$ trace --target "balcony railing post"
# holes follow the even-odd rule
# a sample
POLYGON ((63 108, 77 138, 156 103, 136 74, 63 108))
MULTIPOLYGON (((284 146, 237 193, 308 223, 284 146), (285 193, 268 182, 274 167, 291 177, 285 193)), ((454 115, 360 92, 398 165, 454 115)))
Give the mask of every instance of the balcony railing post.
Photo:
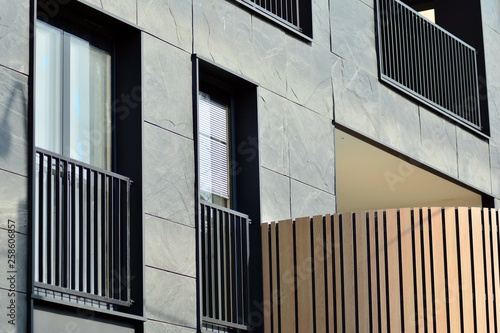
POLYGON ((36 148, 35 197, 35 245, 34 249, 35 263, 35 288, 69 296, 77 296, 88 299, 94 299, 107 303, 127 306, 131 304, 130 293, 130 211, 130 179, 42 149, 36 148))

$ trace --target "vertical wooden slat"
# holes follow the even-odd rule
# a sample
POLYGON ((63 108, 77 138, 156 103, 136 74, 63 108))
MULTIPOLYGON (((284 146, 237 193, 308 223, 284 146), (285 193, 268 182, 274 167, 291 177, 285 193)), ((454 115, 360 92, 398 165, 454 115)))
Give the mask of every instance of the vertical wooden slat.
POLYGON ((412 243, 413 231, 411 217, 409 209, 402 209, 400 212, 401 247, 402 277, 403 302, 404 326, 404 332, 411 333, 416 331, 415 318, 415 295, 413 273, 413 248, 412 243))
POLYGON ((433 277, 434 285, 434 316, 436 323, 436 333, 445 333, 448 331, 447 324, 447 310, 446 287, 445 271, 443 225, 441 209, 437 208, 432 208, 430 211, 432 237, 431 241, 432 245, 433 271, 434 273, 433 277))
POLYGON ((416 308, 414 320, 416 321, 416 331, 420 333, 425 332, 425 316, 424 287, 424 269, 422 234, 423 229, 422 222, 422 215, 420 209, 414 209, 413 212, 414 233, 415 273, 416 308))
POLYGON ((272 287, 276 287, 271 285, 271 275, 269 255, 270 255, 269 240, 269 224, 265 223, 261 223, 261 232, 262 254, 262 264, 263 286, 263 307, 264 329, 264 333, 271 333, 271 295, 272 287))
POLYGON ((423 243, 424 254, 423 258, 424 264, 424 289, 425 287, 424 296, 425 301, 424 306, 425 311, 424 324, 428 333, 434 332, 433 309, 433 296, 432 298, 433 281, 431 261, 432 260, 430 232, 429 209, 427 208, 422 208, 422 219, 423 243))
POLYGON ((461 328, 460 313, 460 298, 459 269, 457 239, 455 208, 445 208, 444 212, 445 216, 445 228, 446 250, 445 257, 446 255, 447 269, 447 301, 449 309, 450 327, 449 326, 450 333, 461 333, 461 328))
POLYGON ((313 332, 314 328, 313 323, 314 319, 313 306, 313 285, 312 268, 311 237, 310 218, 306 217, 296 219, 295 224, 296 239, 301 241, 295 242, 296 250, 296 264, 297 274, 296 281, 298 317, 297 316, 298 333, 308 333, 313 332))
POLYGON ((343 304, 342 295, 343 293, 341 281, 342 268, 341 267, 341 251, 340 228, 340 219, 337 213, 334 217, 333 227, 334 241, 334 284, 335 310, 336 326, 334 330, 336 332, 343 332, 343 321, 344 321, 342 309, 343 309, 343 304))
POLYGON ((389 324, 388 320, 389 310, 387 307, 388 300, 387 295, 388 289, 387 291, 386 260, 386 256, 385 227, 384 211, 380 210, 376 214, 377 223, 378 259, 377 257, 378 263, 379 285, 378 284, 379 292, 379 307, 380 333, 384 333, 389 331, 389 324))
POLYGON ((493 277, 494 304, 494 311, 496 327, 495 333, 499 331, 500 311, 500 304, 499 300, 500 292, 500 280, 499 257, 499 241, 498 234, 499 230, 498 228, 497 211, 492 209, 491 213, 491 217, 492 245, 493 277))
POLYGON ((397 210, 392 209, 386 211, 387 248, 388 266, 389 295, 390 329, 391 332, 398 332, 404 329, 403 328, 401 314, 400 274, 399 265, 399 247, 398 224, 398 214, 397 210))
POLYGON ((469 217, 467 208, 458 208, 459 234, 460 261, 461 279, 462 310, 462 315, 463 325, 462 332, 474 332, 474 321, 473 312, 474 314, 473 295, 472 273, 471 260, 470 235, 469 217))
POLYGON ((375 333, 379 333, 379 322, 378 318, 379 306, 379 296, 378 292, 379 276, 377 269, 377 261, 379 252, 377 246, 376 238, 377 232, 377 226, 375 220, 375 213, 371 210, 368 214, 368 228, 370 236, 369 239, 369 246, 370 268, 370 277, 371 301, 370 305, 371 309, 371 332, 375 333))
POLYGON ((333 268, 333 246, 332 229, 333 217, 329 215, 325 215, 325 249, 326 271, 326 276, 327 282, 326 286, 327 290, 326 294, 327 300, 327 306, 328 310, 327 314, 328 318, 328 333, 334 333, 334 294, 333 287, 334 283, 333 268))
POLYGON ((486 313, 485 284, 484 279, 485 274, 484 269, 483 246, 484 246, 482 237, 483 229, 481 221, 481 208, 471 208, 472 228, 472 237, 473 243, 472 247, 473 251, 473 267, 475 304, 476 308, 476 332, 487 332, 486 313))
POLYGON ((292 220, 279 221, 278 237, 279 245, 279 267, 280 275, 279 279, 281 295, 280 310, 281 332, 294 332, 296 324, 295 311, 296 302, 295 297, 294 254, 293 225, 292 220))
POLYGON ((491 333, 495 332, 494 311, 494 298, 492 278, 492 267, 491 244, 491 227, 490 222, 489 209, 484 208, 482 212, 483 213, 484 229, 485 263, 486 261, 486 286, 487 294, 486 292, 487 310, 487 327, 489 328, 489 332, 491 333))
POLYGON ((277 240, 278 242, 277 233, 278 224, 274 222, 270 224, 270 236, 271 258, 271 282, 273 290, 271 291, 272 311, 272 329, 273 333, 279 332, 279 326, 280 324, 279 319, 280 315, 279 310, 279 304, 281 296, 281 287, 278 283, 281 275, 280 267, 278 265, 277 240))
POLYGON ((370 320, 369 316, 370 308, 370 289, 368 276, 369 276, 368 244, 367 233, 367 220, 365 211, 355 214, 356 232, 356 253, 355 264, 357 268, 357 282, 356 280, 358 295, 358 306, 356 310, 358 317, 358 332, 370 332, 370 320))
POLYGON ((326 260, 324 237, 323 233, 324 227, 324 221, 322 216, 313 216, 313 245, 314 267, 314 293, 315 315, 314 322, 315 320, 316 333, 326 333, 327 321, 327 313, 326 311, 327 307, 326 303, 328 298, 325 289, 325 258, 326 260))
POLYGON ((342 243, 343 251, 344 293, 343 304, 345 311, 345 332, 356 332, 356 323, 355 290, 355 283, 356 279, 355 275, 354 238, 354 228, 353 213, 348 213, 343 215, 342 224, 342 243))

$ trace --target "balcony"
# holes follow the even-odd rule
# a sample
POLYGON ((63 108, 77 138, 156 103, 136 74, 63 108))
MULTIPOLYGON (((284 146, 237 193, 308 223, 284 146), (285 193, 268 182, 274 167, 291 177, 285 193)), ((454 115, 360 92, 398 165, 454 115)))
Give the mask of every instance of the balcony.
POLYGON ((41 149, 36 148, 36 165, 34 191, 34 263, 35 293, 39 295, 88 304, 108 307, 114 305, 129 306, 132 302, 130 294, 130 224, 129 212, 130 179, 41 149))
POLYGON ((249 305, 249 229, 250 221, 247 215, 209 203, 201 203, 198 230, 198 259, 201 276, 199 280, 201 296, 202 332, 238 332, 251 330, 248 323, 249 305))
POLYGON ((262 225, 264 305, 264 332, 424 332, 494 332, 500 318, 500 306, 497 301, 500 290, 499 245, 499 214, 497 210, 476 208, 422 208, 418 209, 381 210, 301 218, 262 225))
POLYGON ((470 128, 481 131, 483 126, 481 121, 478 77, 477 54, 476 50, 448 32, 425 18, 408 6, 398 0, 377 0, 377 23, 379 62, 379 72, 381 80, 414 97, 430 107, 458 120, 470 128))

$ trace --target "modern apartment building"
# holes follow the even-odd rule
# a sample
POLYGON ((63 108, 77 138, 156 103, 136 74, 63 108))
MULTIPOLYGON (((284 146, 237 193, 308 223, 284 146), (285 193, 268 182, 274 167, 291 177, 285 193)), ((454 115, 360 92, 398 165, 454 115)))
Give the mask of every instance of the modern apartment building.
MULTIPOLYGON (((500 197, 500 2, 493 0, 0 0, 0 279, 0 332, 282 332, 295 331, 295 320, 305 304, 315 321, 302 320, 298 332, 376 331, 385 331, 384 324, 362 327, 360 317, 376 317, 376 312, 362 313, 360 287, 353 287, 353 311, 340 309, 350 301, 347 288, 335 310, 325 301, 326 322, 321 320, 319 302, 301 302, 300 292, 292 295, 295 303, 270 301, 267 297, 287 281, 287 272, 277 273, 268 267, 290 264, 289 281, 300 276, 301 232, 316 234, 316 227, 300 225, 267 228, 267 222, 356 211, 380 212, 415 207, 470 207, 491 208, 484 238, 472 233, 471 246, 482 238, 481 260, 471 247, 472 271, 483 261, 492 277, 498 268, 497 211, 500 197), (276 232, 286 232, 294 241, 283 244, 276 232), (353 328, 347 324, 352 312, 358 312, 353 328)), ((487 301, 489 332, 497 331, 500 307, 491 296, 487 301)), ((348 275, 335 276, 335 261, 332 276, 326 263, 324 272, 325 296, 338 281, 343 287, 348 275)), ((323 243, 345 246, 344 238, 329 238, 327 223, 323 222, 323 243)), ((367 212, 367 242, 380 236, 369 228, 377 218, 367 212)), ((500 281, 484 278, 492 296, 500 287, 500 281)), ((474 308, 475 331, 482 328, 479 305, 474 308)), ((386 237, 386 267, 390 274, 391 250, 386 237)), ((405 241, 400 241, 396 259, 403 263, 405 241)), ((427 253, 424 236, 421 258, 428 258, 439 242, 427 253)), ((353 269, 357 281, 364 281, 361 267, 353 269)), ((471 227, 478 218, 474 210, 468 211, 471 227)), ((483 276, 472 273, 474 290, 483 276)), ((309 283, 317 294, 323 282, 309 283)), ((454 318, 447 307, 448 331, 454 318)), ((413 244, 413 263, 420 257, 413 244)), ((341 224, 332 218, 332 232, 341 224)), ((467 308, 462 303, 461 318, 465 318, 467 308)), ((453 266, 448 258, 446 270, 453 266)))

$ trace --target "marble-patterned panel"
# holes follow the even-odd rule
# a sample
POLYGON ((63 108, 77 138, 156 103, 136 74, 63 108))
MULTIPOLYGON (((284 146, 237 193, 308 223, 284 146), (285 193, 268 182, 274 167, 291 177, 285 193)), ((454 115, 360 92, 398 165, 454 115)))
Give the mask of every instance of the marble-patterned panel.
POLYGON ((264 222, 278 221, 279 220, 288 219, 291 217, 290 186, 290 178, 272 171, 265 168, 261 168, 260 176, 261 192, 261 220, 264 222))
POLYGON ((491 193, 490 153, 488 143, 469 132, 457 127, 458 166, 459 179, 474 186, 487 193, 491 193))
POLYGON ((189 52, 192 50, 192 0, 138 0, 138 24, 153 35, 189 52))
POLYGON ((332 194, 307 185, 292 179, 291 188, 292 218, 319 215, 331 214, 336 212, 336 200, 335 195, 332 194))
POLYGON ((145 299, 146 317, 154 320, 182 326, 190 328, 196 328, 197 322, 196 289, 196 279, 159 270, 154 268, 146 267, 145 271, 146 289, 145 299))
POLYGON ((16 231, 28 235, 28 204, 27 200, 28 196, 28 180, 26 177, 0 170, 0 228, 7 229, 9 225, 14 225, 16 231))
POLYGON ((156 321, 148 320, 145 324, 145 333, 197 333, 196 329, 188 328, 182 326, 178 326, 156 321))
POLYGON ((491 172, 492 192, 495 197, 500 198, 500 143, 495 142, 491 142, 490 145, 491 172))
POLYGON ((457 153, 456 130, 454 125, 444 117, 436 114, 420 106, 421 147, 418 156, 420 160, 433 167, 445 173, 454 177, 458 177, 457 153))
POLYGON ((28 102, 27 95, 27 77, 16 72, 5 68, 0 67, 0 169, 11 171, 26 176, 28 175, 28 156, 27 107, 28 102))
POLYGON ((331 72, 335 57, 326 49, 320 46, 307 44, 291 36, 287 36, 286 45, 287 87, 287 98, 316 112, 329 118, 333 118, 333 92, 331 72))
POLYGON ((290 156, 290 177, 305 183, 318 188, 330 193, 334 193, 335 189, 334 178, 335 165, 334 154, 334 127, 331 119, 320 115, 302 107, 290 103, 290 107, 288 111, 288 136, 290 156))
POLYGON ((195 178, 194 163, 194 145, 193 141, 145 122, 144 129, 144 156, 143 163, 145 167, 144 174, 144 192, 145 212, 163 218, 190 226, 194 226, 194 182, 195 178))
POLYGON ((332 52, 345 59, 347 59, 373 75, 377 75, 377 63, 375 33, 375 17, 374 10, 366 4, 358 0, 347 1, 341 0, 331 0, 330 11, 331 9, 331 46, 332 52))
POLYGON ((30 31, 29 16, 30 0, 17 0, 15 1, 3 1, 0 13, 0 65, 13 69, 22 73, 29 74, 29 47, 30 31))
POLYGON ((196 277, 196 233, 194 228, 189 227, 147 215, 144 220, 145 238, 145 261, 146 265, 181 274, 196 277))
POLYGON ((190 138, 193 138, 193 119, 192 74, 193 68, 190 55, 154 37, 144 34, 143 37, 143 82, 142 89, 143 109, 144 119, 161 127, 190 138))
POLYGON ((292 102, 265 89, 259 89, 258 122, 259 120, 259 149, 261 165, 282 174, 289 175, 290 170, 288 132, 289 132, 288 123, 289 109, 292 102))
POLYGON ((193 4, 194 18, 194 48, 193 52, 216 63, 220 66, 228 69, 250 79, 254 79, 254 73, 258 68, 258 64, 254 56, 253 47, 252 16, 248 11, 243 10, 233 2, 229 1, 209 0, 194 0, 193 4))
POLYGON ((258 63, 255 70, 255 78, 261 86, 283 96, 286 96, 286 62, 282 60, 286 58, 285 36, 287 35, 281 30, 276 28, 269 23, 257 17, 253 17, 252 21, 253 47, 254 57, 258 63))

